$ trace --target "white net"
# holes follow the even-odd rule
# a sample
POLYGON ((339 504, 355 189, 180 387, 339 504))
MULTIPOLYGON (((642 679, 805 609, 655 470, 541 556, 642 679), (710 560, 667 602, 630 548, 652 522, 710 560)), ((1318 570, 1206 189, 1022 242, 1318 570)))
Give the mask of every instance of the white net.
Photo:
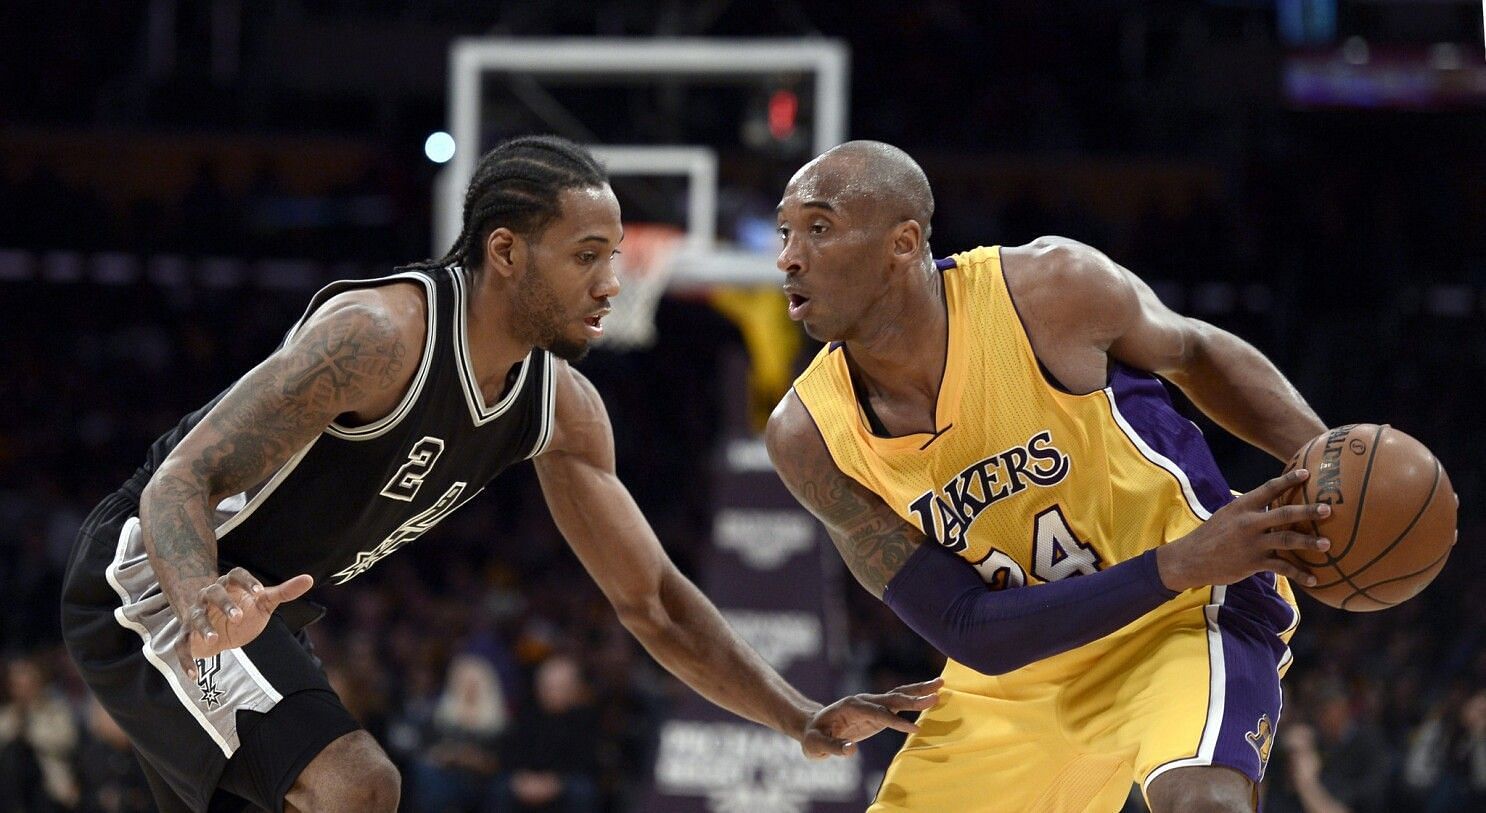
POLYGON ((611 301, 611 312, 604 320, 603 348, 619 351, 644 349, 653 345, 656 339, 655 312, 677 266, 674 261, 677 249, 684 243, 686 232, 678 227, 664 224, 628 223, 625 227, 625 237, 616 264, 621 283, 621 293, 611 301))

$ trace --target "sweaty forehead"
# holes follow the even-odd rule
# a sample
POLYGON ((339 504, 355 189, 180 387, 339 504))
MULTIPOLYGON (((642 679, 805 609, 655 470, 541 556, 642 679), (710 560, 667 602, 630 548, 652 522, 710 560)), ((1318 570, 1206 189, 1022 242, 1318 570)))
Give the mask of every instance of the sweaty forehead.
POLYGON ((818 158, 801 168, 787 185, 781 206, 788 204, 800 205, 811 202, 824 202, 839 212, 865 214, 875 211, 884 197, 884 192, 860 163, 848 157, 828 154, 818 158))

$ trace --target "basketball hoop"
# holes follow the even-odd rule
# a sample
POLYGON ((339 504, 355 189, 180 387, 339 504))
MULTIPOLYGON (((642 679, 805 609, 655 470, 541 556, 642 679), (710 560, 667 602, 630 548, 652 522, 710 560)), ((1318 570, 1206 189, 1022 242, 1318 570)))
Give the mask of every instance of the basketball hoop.
POLYGON ((623 352, 648 348, 656 341, 655 315, 661 298, 675 269, 674 257, 686 238, 685 229, 665 224, 631 223, 625 225, 624 239, 615 263, 621 285, 621 293, 611 301, 611 312, 604 320, 604 337, 602 346, 606 349, 623 352))

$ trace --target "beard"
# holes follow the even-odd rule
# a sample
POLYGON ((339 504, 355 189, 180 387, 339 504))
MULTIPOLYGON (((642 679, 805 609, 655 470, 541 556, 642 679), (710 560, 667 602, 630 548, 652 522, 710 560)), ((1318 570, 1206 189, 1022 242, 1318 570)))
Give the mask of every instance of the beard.
POLYGON ((564 361, 575 362, 585 357, 589 349, 589 341, 569 339, 563 331, 567 321, 566 314, 550 284, 537 268, 532 260, 528 258, 525 278, 516 290, 517 318, 522 322, 521 331, 524 340, 551 353, 564 361))

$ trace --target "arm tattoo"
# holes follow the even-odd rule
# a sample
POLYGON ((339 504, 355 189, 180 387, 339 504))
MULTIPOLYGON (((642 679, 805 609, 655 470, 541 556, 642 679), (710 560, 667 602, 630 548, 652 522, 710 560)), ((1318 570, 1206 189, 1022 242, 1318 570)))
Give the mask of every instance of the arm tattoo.
POLYGON ((195 597, 177 594, 176 587, 199 587, 218 576, 211 497, 239 493, 262 481, 339 415, 352 410, 368 396, 383 392, 400 381, 408 351, 395 325, 387 315, 373 308, 349 306, 312 323, 269 360, 243 377, 164 462, 141 499, 141 516, 146 519, 145 541, 167 597, 189 601, 195 597))
POLYGON ((185 479, 167 473, 158 477, 152 485, 148 509, 142 509, 150 519, 150 533, 144 535, 148 551, 153 554, 157 576, 167 593, 184 581, 196 579, 214 579, 217 575, 215 549, 198 543, 203 533, 210 534, 211 530, 199 500, 192 499, 197 495, 197 488, 185 479))
POLYGON ((218 439, 192 462, 192 472, 210 484, 212 493, 234 494, 258 483, 347 407, 372 390, 392 386, 403 367, 406 348, 390 319, 379 313, 361 311, 311 328, 276 364, 243 378, 207 420, 218 439))
POLYGON ((899 516, 876 495, 837 469, 822 441, 818 437, 790 449, 788 463, 780 468, 787 484, 805 506, 823 522, 849 570, 862 586, 880 599, 883 595, 887 584, 902 567, 915 548, 925 540, 922 534, 899 516))

